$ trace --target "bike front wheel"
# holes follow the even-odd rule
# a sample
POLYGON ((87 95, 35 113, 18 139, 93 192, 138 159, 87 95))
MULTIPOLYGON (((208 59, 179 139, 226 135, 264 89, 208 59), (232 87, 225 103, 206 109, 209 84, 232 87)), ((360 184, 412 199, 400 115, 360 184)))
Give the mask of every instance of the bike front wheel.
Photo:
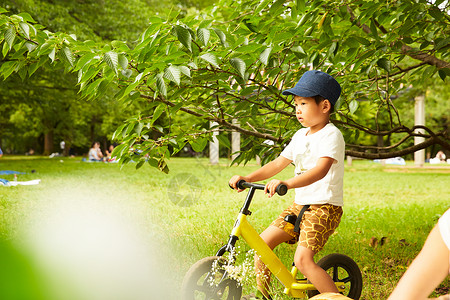
MULTIPOLYGON (((343 295, 348 297, 352 299, 358 300, 361 294, 362 288, 362 276, 359 268, 355 261, 349 257, 342 254, 335 253, 325 256, 316 263, 330 275, 334 282, 338 282, 342 284, 341 286, 344 290, 343 295)), ((320 293, 316 290, 312 291, 308 291, 308 297, 312 297, 320 293)))
POLYGON ((239 300, 242 293, 242 286, 235 280, 227 276, 225 269, 227 262, 226 258, 217 256, 213 256, 204 258, 195 263, 187 272, 184 278, 181 291, 182 300, 196 300, 200 299, 205 300, 239 300))

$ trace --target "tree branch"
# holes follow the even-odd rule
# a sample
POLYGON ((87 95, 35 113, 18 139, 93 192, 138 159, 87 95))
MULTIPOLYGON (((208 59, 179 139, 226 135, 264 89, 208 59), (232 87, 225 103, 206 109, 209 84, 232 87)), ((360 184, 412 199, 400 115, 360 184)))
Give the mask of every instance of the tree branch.
MULTIPOLYGON (((434 56, 418 50, 411 47, 405 44, 403 44, 401 48, 401 53, 430 65, 436 66, 438 68, 450 68, 450 63, 440 59, 434 56)), ((369 34, 371 33, 370 27, 364 24, 357 20, 351 8, 347 5, 347 11, 350 15, 350 20, 353 22, 366 33, 369 34)), ((383 33, 387 33, 387 31, 381 26, 379 26, 383 33)))
MULTIPOLYGON (((192 115, 209 121, 213 121, 218 123, 218 124, 244 134, 264 139, 269 139, 281 144, 284 140, 280 138, 277 138, 269 134, 262 133, 255 130, 255 131, 248 130, 240 127, 228 122, 225 120, 217 117, 207 116, 203 115, 185 107, 181 107, 180 110, 192 115)), ((158 101, 170 106, 173 107, 177 105, 161 97, 158 97, 158 101)), ((153 99, 152 97, 144 95, 140 96, 147 99, 153 99)))
POLYGON ((371 159, 384 159, 401 156, 409 154, 426 148, 432 145, 437 144, 442 145, 445 149, 450 150, 450 144, 435 136, 429 138, 423 142, 419 144, 396 151, 391 152, 371 153, 361 151, 347 150, 346 149, 345 154, 351 156, 360 158, 371 159), (444 147, 443 144, 447 146, 448 147, 444 147))

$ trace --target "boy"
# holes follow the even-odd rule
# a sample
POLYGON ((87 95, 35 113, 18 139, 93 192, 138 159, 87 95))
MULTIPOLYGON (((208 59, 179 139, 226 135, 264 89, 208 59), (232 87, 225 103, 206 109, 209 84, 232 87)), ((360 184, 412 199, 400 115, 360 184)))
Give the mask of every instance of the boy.
MULTIPOLYGON (((295 200, 266 230, 262 232, 261 236, 271 249, 284 242, 295 243, 298 239, 298 244, 294 258, 295 265, 318 289, 321 293, 338 291, 331 277, 315 263, 313 258, 316 253, 321 250, 329 237, 334 231, 338 225, 342 216, 344 159, 345 142, 341 133, 334 125, 329 122, 331 113, 341 93, 341 88, 339 84, 332 76, 320 71, 313 70, 305 72, 294 88, 283 91, 282 95, 293 95, 296 109, 297 118, 304 128, 296 132, 288 146, 284 149, 279 157, 247 176, 234 175, 229 182, 232 187, 240 192, 236 185, 239 180, 254 182, 264 180, 277 174, 293 162, 295 166, 295 176, 285 181, 274 179, 267 183, 265 187, 265 193, 271 198, 274 194, 277 186, 282 183, 290 189, 295 188, 295 200), (311 205, 304 213, 299 234, 285 228, 285 216, 291 214, 298 215, 304 205, 311 205)), ((267 291, 268 281, 262 278, 270 278, 269 271, 255 255, 255 268, 257 272, 257 283, 259 292, 265 297, 271 299, 267 291)))

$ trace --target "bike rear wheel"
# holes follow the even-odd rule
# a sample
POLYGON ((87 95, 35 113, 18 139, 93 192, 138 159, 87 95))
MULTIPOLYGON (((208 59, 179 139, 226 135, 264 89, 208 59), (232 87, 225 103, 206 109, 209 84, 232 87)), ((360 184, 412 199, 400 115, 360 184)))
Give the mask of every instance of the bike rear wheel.
POLYGON ((182 300, 239 300, 242 293, 242 287, 237 281, 227 276, 224 268, 227 264, 226 258, 217 256, 202 258, 189 269, 184 278, 181 291, 182 300))
MULTIPOLYGON (((335 253, 325 256, 316 263, 322 268, 330 275, 334 282, 338 282, 341 283, 345 290, 342 294, 352 299, 358 300, 361 294, 362 288, 362 276, 359 268, 355 261, 349 257, 342 254, 335 253)), ((316 290, 312 291, 308 291, 308 297, 312 297, 320 293, 316 290)))

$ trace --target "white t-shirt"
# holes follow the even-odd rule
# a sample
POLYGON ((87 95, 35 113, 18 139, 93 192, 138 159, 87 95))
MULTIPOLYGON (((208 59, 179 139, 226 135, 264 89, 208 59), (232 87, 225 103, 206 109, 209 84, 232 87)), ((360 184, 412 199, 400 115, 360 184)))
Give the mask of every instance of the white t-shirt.
POLYGON ((282 151, 281 156, 293 161, 295 165, 295 176, 299 175, 315 167, 319 158, 324 157, 329 157, 335 160, 329 171, 325 177, 307 186, 295 189, 295 203, 302 205, 309 204, 332 204, 338 206, 343 206, 343 181, 344 171, 345 143, 341 132, 331 122, 319 131, 313 134, 307 135, 309 128, 302 128, 296 132, 288 146, 282 151))
POLYGON ((89 160, 97 160, 99 159, 97 150, 93 148, 92 147, 89 151, 88 157, 89 155, 89 160))
MULTIPOLYGON (((441 234, 443 240, 445 244, 449 250, 450 252, 450 209, 448 209, 441 217, 438 222, 439 230, 441 234)), ((450 258, 450 253, 449 255, 449 260, 450 258)), ((450 269, 449 272, 450 274, 450 269)))

